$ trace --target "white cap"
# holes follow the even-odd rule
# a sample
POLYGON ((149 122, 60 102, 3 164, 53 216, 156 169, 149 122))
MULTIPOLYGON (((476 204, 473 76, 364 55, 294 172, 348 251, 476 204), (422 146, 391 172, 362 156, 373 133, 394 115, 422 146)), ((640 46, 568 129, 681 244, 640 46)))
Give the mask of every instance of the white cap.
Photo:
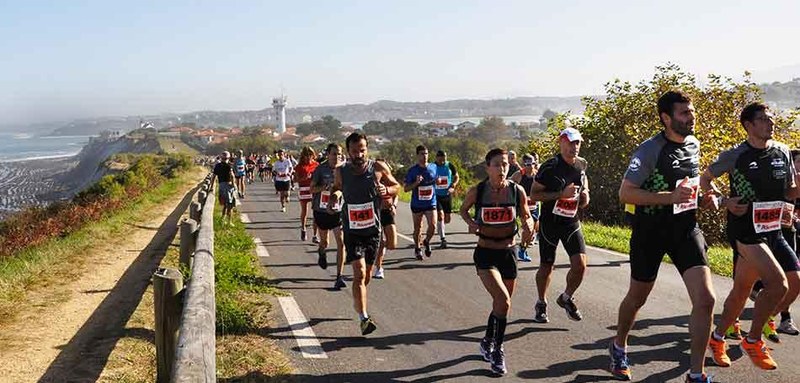
POLYGON ((559 136, 566 136, 570 142, 579 141, 583 141, 581 133, 576 129, 574 128, 567 128, 563 130, 562 130, 559 136))

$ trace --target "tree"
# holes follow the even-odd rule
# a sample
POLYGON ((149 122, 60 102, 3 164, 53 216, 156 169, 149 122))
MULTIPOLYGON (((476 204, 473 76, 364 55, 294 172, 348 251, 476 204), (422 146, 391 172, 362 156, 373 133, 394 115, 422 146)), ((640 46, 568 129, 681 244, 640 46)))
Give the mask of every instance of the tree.
POLYGON ((470 137, 492 144, 504 139, 507 139, 511 137, 510 130, 501 117, 494 116, 490 116, 482 119, 478 126, 470 133, 470 137))
MULTIPOLYGON (((547 131, 531 140, 524 149, 538 153, 543 160, 557 152, 557 137, 561 129, 569 125, 579 129, 585 141, 581 149, 581 156, 587 158, 589 165, 587 171, 592 187, 592 201, 587 212, 589 217, 608 223, 621 223, 622 207, 618 200, 618 189, 633 151, 642 142, 662 130, 656 110, 656 101, 660 95, 669 90, 679 89, 689 95, 696 110, 695 136, 701 141, 701 172, 723 151, 745 140, 746 135, 738 120, 739 113, 746 104, 761 99, 760 89, 751 81, 748 72, 741 83, 718 75, 709 75, 705 85, 701 87, 694 75, 683 71, 675 64, 655 67, 656 72, 652 79, 634 84, 615 80, 605 85, 606 97, 597 99, 588 97, 583 99, 585 110, 583 118, 572 118, 566 114, 558 114, 549 122, 547 131)), ((724 241, 724 211, 712 212, 700 209, 700 224, 711 243, 724 241)), ((789 128, 797 117, 797 111, 781 115, 776 124, 776 138, 796 148, 800 142, 800 132, 789 128)), ((726 190, 728 184, 726 179, 716 183, 726 190)))

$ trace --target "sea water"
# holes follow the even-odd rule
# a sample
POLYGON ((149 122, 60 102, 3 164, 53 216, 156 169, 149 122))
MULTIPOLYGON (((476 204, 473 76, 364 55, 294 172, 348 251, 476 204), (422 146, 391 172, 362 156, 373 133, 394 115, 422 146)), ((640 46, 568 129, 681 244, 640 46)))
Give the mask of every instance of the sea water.
POLYGON ((15 162, 40 159, 67 157, 78 154, 83 147, 88 143, 91 136, 37 136, 24 133, 20 133, 0 132, 0 162, 15 162))

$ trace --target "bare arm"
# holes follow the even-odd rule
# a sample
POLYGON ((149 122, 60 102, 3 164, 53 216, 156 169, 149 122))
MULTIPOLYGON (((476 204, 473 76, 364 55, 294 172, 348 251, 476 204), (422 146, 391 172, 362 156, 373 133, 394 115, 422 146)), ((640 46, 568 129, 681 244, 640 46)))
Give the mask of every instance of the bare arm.
POLYGON ((511 180, 519 184, 521 181, 522 176, 521 171, 517 171, 511 176, 511 180))
POLYGON ((380 183, 386 187, 386 194, 394 196, 397 195, 399 187, 399 183, 392 174, 388 166, 383 163, 378 161, 376 164, 376 169, 382 173, 380 177, 380 183))
POLYGON ((467 224, 469 228, 470 233, 477 233, 478 229, 478 225, 473 218, 469 213, 469 210, 475 205, 477 192, 477 188, 473 185, 467 192, 461 207, 459 213, 462 218, 467 224))
POLYGON ((534 227, 534 223, 529 209, 528 202, 528 198, 523 187, 520 185, 516 185, 518 194, 519 204, 521 208, 520 216, 522 220, 523 230, 523 241, 526 242, 533 238, 527 238, 530 237, 534 227))
MULTIPOLYGON (((538 201, 549 201, 556 200, 562 197, 564 193, 568 188, 563 191, 553 192, 545 192, 546 187, 542 184, 535 181, 532 186, 530 195, 531 199, 538 201)), ((574 190, 574 184, 572 189, 574 190)), ((569 195, 572 196, 572 194, 569 195)))

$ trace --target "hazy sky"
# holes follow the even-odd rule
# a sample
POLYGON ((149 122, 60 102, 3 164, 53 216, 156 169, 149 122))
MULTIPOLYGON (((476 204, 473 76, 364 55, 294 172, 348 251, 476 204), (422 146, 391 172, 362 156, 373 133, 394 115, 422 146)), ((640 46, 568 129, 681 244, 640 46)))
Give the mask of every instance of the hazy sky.
POLYGON ((739 76, 746 69, 763 72, 800 63, 800 2, 795 0, 754 2, 729 0, 648 2, 644 1, 442 1, 175 1, 0 1, 0 125, 108 115, 132 115, 201 110, 238 110, 267 108, 271 98, 285 89, 291 107, 372 102, 381 99, 404 101, 432 101, 456 98, 492 98, 531 95, 575 95, 600 93, 605 82, 617 77, 634 81, 651 77, 654 66, 672 61, 697 74, 714 73, 739 76))

